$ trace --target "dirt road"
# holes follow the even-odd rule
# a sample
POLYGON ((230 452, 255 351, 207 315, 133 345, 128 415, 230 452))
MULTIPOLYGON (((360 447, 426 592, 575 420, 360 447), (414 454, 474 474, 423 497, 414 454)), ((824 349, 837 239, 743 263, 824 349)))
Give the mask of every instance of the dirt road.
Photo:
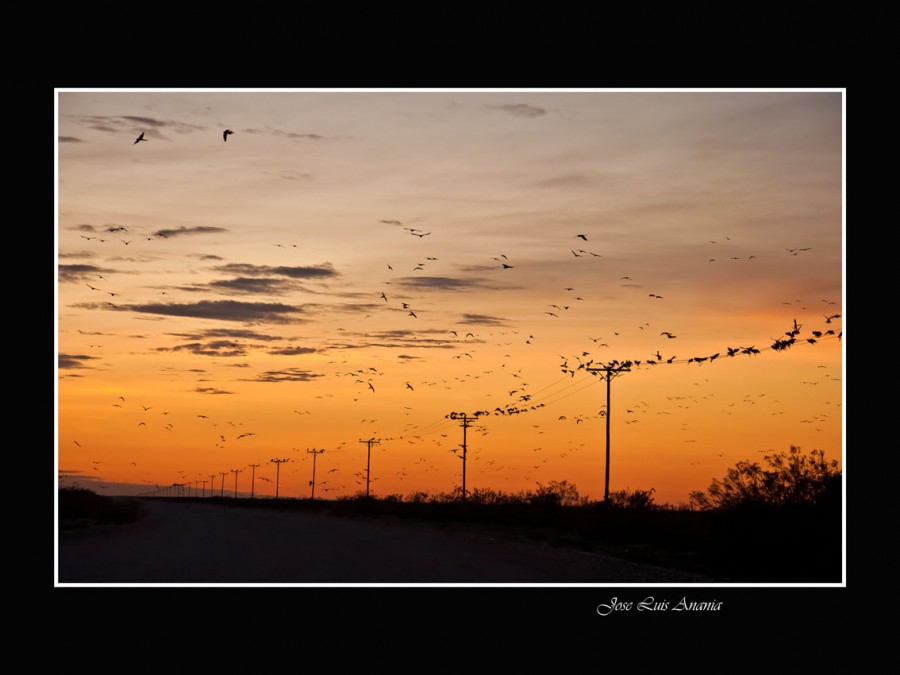
POLYGON ((440 529, 430 525, 364 517, 352 518, 265 509, 251 509, 153 499, 146 503, 146 516, 137 523, 59 532, 58 583, 230 583, 243 584, 266 583, 373 583, 685 583, 705 581, 695 575, 632 563, 607 556, 544 545, 537 542, 498 537, 451 528, 440 529))

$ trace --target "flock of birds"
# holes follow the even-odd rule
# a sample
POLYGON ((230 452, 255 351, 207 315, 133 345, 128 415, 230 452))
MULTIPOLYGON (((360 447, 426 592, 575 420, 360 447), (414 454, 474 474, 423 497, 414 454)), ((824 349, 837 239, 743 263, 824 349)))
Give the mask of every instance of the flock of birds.
MULTIPOLYGON (((733 358, 737 356, 758 356, 762 351, 754 345, 726 346, 714 353, 680 358, 663 347, 679 337, 670 330, 659 331, 660 338, 665 338, 665 343, 653 352, 640 358, 609 359, 592 356, 588 349, 572 357, 563 357, 561 368, 563 375, 573 378, 580 373, 606 377, 636 369, 677 364, 710 364, 721 358, 733 358)), ((564 399, 576 392, 560 393, 566 389, 546 392, 542 398, 537 392, 531 392, 527 383, 522 381, 522 371, 508 368, 504 362, 500 368, 508 377, 519 380, 514 387, 507 390, 506 401, 491 408, 475 409, 468 413, 469 424, 484 436, 490 432, 480 419, 490 416, 513 416, 536 411, 564 399)), ((445 418, 429 425, 407 424, 399 435, 378 438, 378 442, 403 442, 413 445, 424 443, 424 436, 438 434, 440 439, 446 439, 457 418, 449 414, 445 418)), ((801 335, 802 326, 794 320, 793 325, 781 336, 772 339, 768 349, 777 352, 785 351, 799 343, 814 344, 826 338, 842 339, 842 331, 827 327, 801 335)), ((234 433, 242 423, 233 421, 213 421, 207 414, 197 413, 195 419, 209 428, 214 448, 222 450, 230 443, 257 436, 255 432, 234 433), (222 433, 226 426, 233 427, 226 433, 222 433)), ((322 492, 345 491, 353 484, 358 487, 378 479, 358 470, 353 471, 344 466, 327 469, 328 478, 316 482, 322 492), (337 480, 341 475, 346 476, 343 481, 337 480)), ((414 384, 409 380, 404 380, 403 389, 413 394, 420 388, 443 386, 450 389, 495 373, 495 369, 465 376, 434 381, 423 380, 414 384)), ((377 393, 375 383, 384 373, 373 367, 342 371, 336 368, 335 377, 352 377, 361 390, 373 395, 377 393)), ((530 479, 545 466, 549 458, 545 456, 540 462, 523 467, 498 465, 495 459, 484 460, 484 471, 504 472, 506 480, 510 480, 511 471, 522 470, 522 478, 530 479)), ((544 314, 554 319, 585 301, 572 285, 563 289, 568 295, 554 303, 548 304, 544 314)), ((469 330, 461 339, 458 330, 448 330, 445 338, 440 338, 436 341, 452 347, 483 345, 486 337, 469 330)), ((427 452, 416 459, 413 465, 401 467, 396 473, 397 479, 403 481, 415 467, 425 472, 439 470, 439 466, 427 452)), ((410 298, 403 296, 397 301, 385 291, 377 291, 376 297, 387 306, 397 302, 396 308, 412 319, 419 318, 410 298)), ((511 331, 488 332, 487 337, 508 338, 509 342, 497 342, 497 346, 510 345, 514 339, 528 345, 536 340, 534 332, 511 331)), ((409 236, 421 240, 433 235, 433 230, 426 231, 401 221, 383 219, 379 223, 401 227, 409 236)), ((624 415, 637 417, 625 420, 626 424, 638 423, 641 413, 647 414, 647 403, 641 402, 625 409, 624 415)), ((505 253, 489 258, 501 270, 513 270, 517 268, 505 253)), ((581 248, 570 248, 573 258, 602 258, 601 254, 581 248)), ((580 415, 572 416, 558 415, 557 422, 574 422, 577 426, 590 420, 592 416, 580 415)), ((232 469, 227 472, 209 473, 211 493, 217 474, 222 476, 220 490, 225 491, 225 476, 230 472, 236 475, 244 469, 232 469)), ((578 444, 570 440, 564 450, 558 453, 560 458, 566 458, 584 447, 584 443, 578 444)), ((181 471, 178 480, 171 485, 185 486, 193 483, 196 488, 202 481, 205 489, 206 480, 190 479, 181 471)), ((426 267, 439 261, 437 256, 424 256, 424 260, 413 267, 412 273, 425 271, 426 267)), ((350 457, 350 449, 345 441, 327 454, 350 457)), ((587 337, 598 348, 610 349, 608 337, 587 337)), ((91 292, 105 293, 114 299, 119 293, 86 283, 91 292)), ((159 421, 154 425, 168 432, 175 432, 175 423, 159 421)), ((810 251, 810 247, 786 249, 789 255, 794 256, 810 251)), ((454 359, 474 358, 472 349, 452 355, 454 359)), ((841 318, 839 313, 823 314, 827 325, 841 318)), ((123 226, 109 226, 105 231, 110 234, 129 231, 123 226)), ((136 427, 147 430, 150 417, 135 422, 136 427)), ((81 235, 83 239, 103 243, 107 240, 98 236, 81 235)), ((589 242, 589 234, 579 233, 571 237, 584 242, 589 242)), ((125 408, 125 398, 120 395, 112 407, 125 408)), ((461 457, 460 446, 454 445, 447 450, 457 457, 461 457)), ((657 293, 649 293, 647 297, 655 301, 663 301, 665 297, 657 293)), ((145 416, 155 407, 140 403, 139 407, 145 416)), ((148 141, 143 131, 134 141, 134 145, 148 141)), ((629 286, 634 286, 631 275, 618 278, 629 286)), ((542 424, 534 424, 535 435, 545 434, 542 424)), ((223 142, 227 142, 233 130, 225 129, 222 133, 223 142)), ((260 474, 253 479, 271 483, 272 478, 260 474)), ((143 482, 157 485, 157 491, 163 490, 153 478, 144 478, 143 482)), ((298 416, 313 415, 309 410, 293 410, 298 416)), ((374 425, 379 420, 364 418, 360 424, 374 425)), ((811 423, 821 423, 828 415, 806 420, 811 423)), ((92 460, 93 470, 98 471, 102 460, 92 460)), ((643 332, 651 326, 648 322, 635 327, 643 332)), ((127 247, 135 239, 118 239, 127 247)), ((170 411, 157 411, 161 417, 169 417, 170 411)), ((106 306, 118 310, 122 308, 108 301, 106 306)), ((596 417, 604 417, 608 412, 601 408, 596 417)), ((159 231, 152 234, 166 239, 165 232, 159 231)), ((445 441, 435 440, 434 445, 441 448, 445 441)), ((393 264, 386 264, 387 270, 394 273, 393 264)), ((543 452, 543 447, 535 447, 532 452, 543 452)), ((483 458, 476 454, 470 460, 477 461, 483 458)), ((292 458, 270 461, 279 464, 292 458)), ((404 405, 407 416, 413 408, 404 405)), ((131 459, 130 465, 138 468, 138 463, 131 459)), ((747 398, 744 403, 752 404, 754 400, 747 398)), ((81 449, 81 443, 74 441, 74 445, 81 449)), ((748 261, 756 259, 756 255, 750 255, 748 261)), ((710 258, 709 263, 716 262, 718 258, 710 258)), ((152 240, 153 236, 145 236, 146 241, 152 240)), ((104 277, 98 273, 98 278, 106 282, 104 277)), ((734 255, 731 260, 743 259, 734 255)), ((665 410, 657 414, 671 414, 665 410)), ((710 244, 719 243, 711 239, 710 244)), ((700 463, 692 460, 691 465, 700 463)), ((285 248, 283 244, 274 245, 285 248)), ((689 439, 684 442, 696 442, 689 439)))

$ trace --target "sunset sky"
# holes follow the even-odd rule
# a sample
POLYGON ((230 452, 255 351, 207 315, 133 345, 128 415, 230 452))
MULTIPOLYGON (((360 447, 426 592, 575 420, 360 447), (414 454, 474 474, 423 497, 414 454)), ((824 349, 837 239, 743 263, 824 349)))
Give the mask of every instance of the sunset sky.
POLYGON ((316 497, 333 498, 365 490, 366 446, 359 440, 373 438, 371 488, 374 495, 449 492, 460 485, 462 428, 448 413, 490 411, 468 430, 467 488, 514 492, 565 479, 594 500, 603 497, 606 383, 576 367, 586 362, 641 361, 612 382, 610 490, 655 488, 656 502, 681 503, 737 462, 797 446, 840 460, 843 446, 843 93, 839 91, 710 92, 496 91, 59 91, 57 122, 57 467, 60 484, 95 487, 106 494, 134 494, 179 482, 206 481, 228 493, 250 491, 250 464, 257 464, 255 492, 274 495, 275 457, 294 460, 282 465, 279 493, 289 497, 308 497, 313 448, 318 449, 316 497), (796 326, 794 347, 775 352, 770 347, 796 326))

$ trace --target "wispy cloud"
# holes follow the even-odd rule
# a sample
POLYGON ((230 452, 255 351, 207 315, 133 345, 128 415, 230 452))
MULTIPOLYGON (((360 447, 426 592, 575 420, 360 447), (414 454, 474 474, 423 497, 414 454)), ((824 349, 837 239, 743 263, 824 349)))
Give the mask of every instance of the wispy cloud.
POLYGON ((94 356, 79 354, 68 354, 60 353, 58 356, 58 369, 91 368, 83 362, 96 359, 94 356))
POLYGON ((244 339, 264 341, 279 341, 285 339, 277 336, 273 336, 247 329, 223 329, 211 329, 189 333, 167 333, 169 335, 195 341, 199 340, 215 338, 236 339, 244 339))
POLYGON ((246 346, 240 343, 226 340, 220 340, 203 343, 197 342, 188 343, 169 348, 165 347, 156 348, 157 351, 171 352, 178 352, 185 351, 197 355, 220 357, 226 357, 247 356, 246 346))
POLYGON ((86 251, 79 251, 81 252, 61 253, 59 254, 59 258, 63 259, 76 258, 93 258, 97 257, 94 253, 86 251))
POLYGON ((146 137, 166 140, 160 130, 172 131, 181 134, 204 130, 206 127, 174 120, 160 119, 144 116, 72 116, 77 123, 90 129, 110 133, 116 133, 144 131, 146 137))
POLYGON ((98 231, 93 224, 81 224, 67 229, 77 231, 94 232, 98 231))
POLYGON ((107 307, 98 303, 87 303, 74 306, 95 309, 102 308, 170 316, 185 317, 231 321, 254 321, 263 320, 273 322, 284 322, 296 320, 286 315, 300 313, 300 308, 278 303, 260 303, 220 300, 218 301, 202 301, 194 303, 153 303, 107 307))
POLYGON ((297 355, 313 353, 317 352, 317 349, 305 347, 288 347, 281 349, 271 350, 267 353, 274 355, 297 355))
POLYGON ((555 189, 572 187, 579 188, 594 185, 611 185, 621 182, 622 176, 611 174, 602 174, 590 171, 575 171, 553 176, 528 184, 528 188, 546 188, 555 189))
POLYGON ((155 236, 169 238, 177 236, 203 234, 222 232, 228 232, 226 228, 210 226, 202 226, 188 227, 183 226, 173 229, 162 229, 152 233, 155 236))
POLYGON ((357 349, 371 347, 375 347, 391 349, 396 348, 408 349, 413 348, 429 348, 452 349, 456 346, 451 342, 449 331, 432 329, 418 331, 412 330, 397 330, 379 331, 368 333, 345 333, 342 341, 329 346, 330 348, 339 349, 357 349))
POLYGON ((474 325, 497 326, 507 326, 509 325, 506 319, 485 315, 477 314, 463 313, 462 319, 459 323, 463 324, 474 325))
POLYGON ((192 257, 196 257, 201 260, 213 260, 218 261, 225 259, 220 256, 212 254, 193 254, 192 257))
POLYGON ((328 140, 327 137, 312 133, 299 133, 286 131, 270 127, 266 127, 262 129, 252 128, 242 129, 243 133, 254 134, 267 134, 280 137, 288 138, 295 141, 321 141, 328 140))
POLYGON ((459 291, 475 289, 496 288, 485 279, 481 278, 459 278, 439 276, 421 276, 419 277, 403 277, 392 282, 395 285, 400 286, 406 289, 459 291))
POLYGON ((296 284, 289 280, 283 279, 238 277, 233 279, 213 281, 208 284, 209 289, 227 293, 256 294, 277 295, 286 293, 296 288, 296 284))
POLYGON ((230 263, 225 265, 214 267, 215 271, 251 276, 264 276, 273 275, 294 278, 326 278, 338 276, 331 263, 325 263, 314 266, 273 266, 235 263, 230 263))
POLYGON ((265 382, 300 382, 311 381, 324 375, 319 373, 315 373, 297 368, 288 368, 286 369, 265 371, 252 381, 265 382))
POLYGON ((62 264, 58 266, 58 278, 60 282, 67 283, 72 283, 84 281, 88 279, 92 279, 96 281, 96 277, 101 273, 114 273, 117 271, 86 264, 62 264))
POLYGON ((58 136, 58 142, 63 143, 80 143, 85 141, 76 137, 70 136, 58 136))
POLYGON ((234 394, 235 392, 218 389, 211 387, 198 387, 193 390, 198 393, 217 395, 225 395, 234 394))
POLYGON ((545 109, 528 104, 521 103, 509 104, 490 106, 492 108, 513 116, 529 118, 537 117, 545 115, 547 111, 545 109))

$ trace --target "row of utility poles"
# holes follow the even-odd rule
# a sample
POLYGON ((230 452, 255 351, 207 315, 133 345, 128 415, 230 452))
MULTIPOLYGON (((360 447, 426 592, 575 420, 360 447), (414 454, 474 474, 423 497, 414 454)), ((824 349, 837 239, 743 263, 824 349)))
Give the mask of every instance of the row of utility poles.
MULTIPOLYGON (((611 381, 625 372, 631 372, 627 366, 608 366, 585 369, 606 382, 606 408, 600 412, 600 416, 605 417, 605 435, 606 441, 604 491, 604 501, 609 502, 610 457, 611 381)), ((472 420, 487 414, 484 410, 469 414, 462 412, 452 412, 445 416, 453 420, 459 420, 463 433, 461 458, 462 462, 462 500, 467 501, 466 471, 467 455, 467 429, 472 425, 472 420)), ((380 445, 380 439, 371 438, 358 441, 367 446, 366 487, 366 498, 370 495, 371 449, 373 445, 380 445)), ((317 456, 326 451, 323 449, 306 449, 307 453, 313 456, 312 478, 309 482, 311 489, 311 499, 315 499, 316 469, 317 456)), ((276 464, 276 488, 275 499, 279 497, 280 464, 293 460, 287 458, 272 458, 269 462, 276 464)), ((190 484, 176 484, 163 489, 164 495, 182 495, 181 488, 187 487, 190 497, 190 484)), ((251 498, 254 498, 255 469, 260 464, 249 464, 252 469, 251 488, 251 498)), ((229 471, 235 474, 235 487, 234 496, 237 497, 237 484, 238 476, 243 470, 233 469, 229 471)), ((220 472, 222 479, 220 496, 224 496, 224 479, 228 472, 220 472)), ((210 492, 212 496, 215 473, 210 478, 210 492)), ((204 495, 206 481, 202 481, 204 495)))

